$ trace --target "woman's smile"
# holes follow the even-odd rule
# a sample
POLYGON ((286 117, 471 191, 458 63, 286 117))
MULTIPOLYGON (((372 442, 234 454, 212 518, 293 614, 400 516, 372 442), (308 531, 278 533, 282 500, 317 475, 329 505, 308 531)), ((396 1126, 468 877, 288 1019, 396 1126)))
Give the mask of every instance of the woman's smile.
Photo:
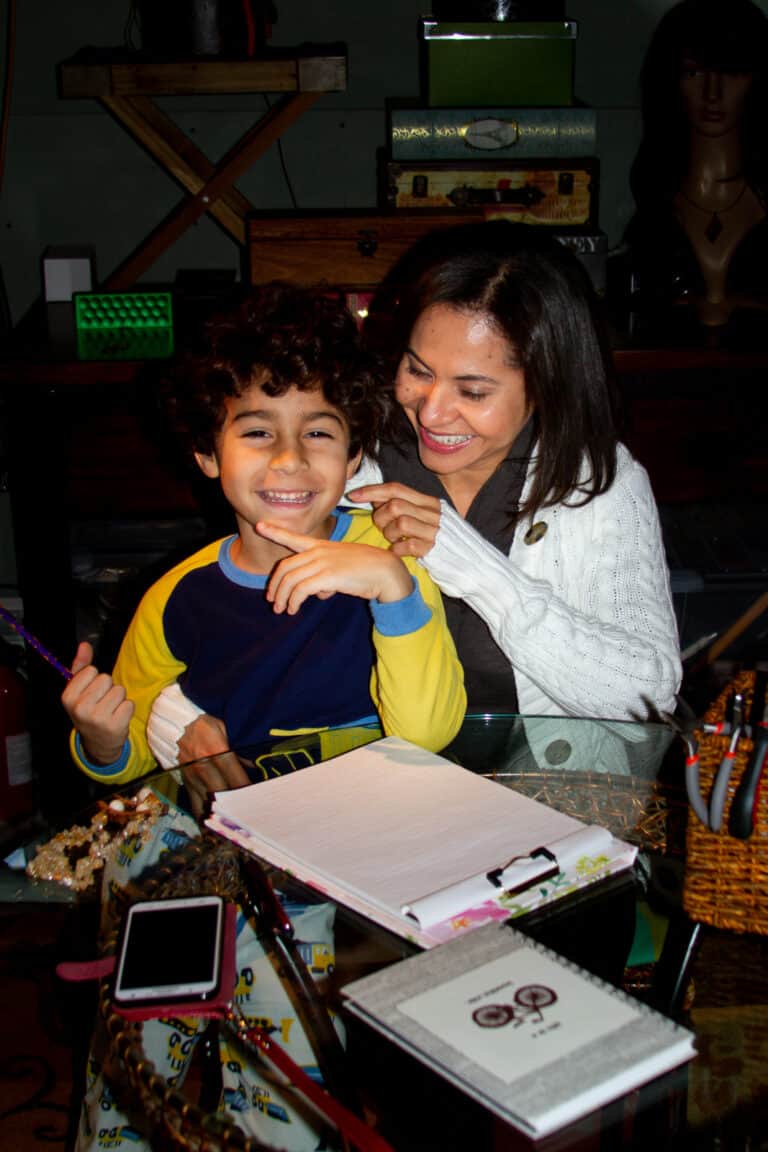
POLYGON ((437 452, 452 453, 462 448, 472 440, 471 435, 447 434, 440 434, 419 425, 419 435, 421 440, 427 448, 437 452))

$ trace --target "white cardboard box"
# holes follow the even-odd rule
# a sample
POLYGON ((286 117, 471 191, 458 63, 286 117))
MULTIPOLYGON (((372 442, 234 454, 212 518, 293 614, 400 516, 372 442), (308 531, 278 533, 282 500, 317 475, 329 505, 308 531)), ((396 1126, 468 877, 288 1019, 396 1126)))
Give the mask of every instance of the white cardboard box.
POLYGON ((94 259, 92 249, 80 246, 49 246, 44 251, 42 260, 43 272, 44 298, 47 302, 71 300, 75 292, 92 290, 94 259))

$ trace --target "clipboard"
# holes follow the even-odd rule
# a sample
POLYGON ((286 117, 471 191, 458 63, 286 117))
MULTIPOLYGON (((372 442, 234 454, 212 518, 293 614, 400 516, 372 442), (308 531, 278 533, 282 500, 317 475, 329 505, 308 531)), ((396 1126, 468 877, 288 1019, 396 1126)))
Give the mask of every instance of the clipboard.
POLYGON ((279 869, 400 936, 427 948, 495 920, 521 915, 631 867, 638 850, 598 825, 589 825, 399 738, 387 737, 295 773, 214 795, 206 826, 279 869))

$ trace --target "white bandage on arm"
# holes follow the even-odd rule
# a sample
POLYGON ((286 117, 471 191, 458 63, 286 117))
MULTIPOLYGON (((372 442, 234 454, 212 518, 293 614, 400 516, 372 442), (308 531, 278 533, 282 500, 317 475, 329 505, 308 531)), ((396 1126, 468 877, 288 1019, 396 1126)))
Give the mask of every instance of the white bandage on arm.
POLYGON ((177 683, 173 683, 164 689, 156 698, 147 723, 147 740, 150 748, 158 763, 166 770, 178 765, 178 741, 189 724, 204 712, 186 697, 177 683))

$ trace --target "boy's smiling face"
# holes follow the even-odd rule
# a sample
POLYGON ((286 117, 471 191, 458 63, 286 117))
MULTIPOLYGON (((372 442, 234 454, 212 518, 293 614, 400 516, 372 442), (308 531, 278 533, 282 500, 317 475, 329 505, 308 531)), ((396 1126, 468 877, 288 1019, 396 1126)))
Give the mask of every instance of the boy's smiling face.
POLYGON ((326 400, 320 387, 305 392, 293 387, 281 396, 269 397, 256 382, 238 396, 227 399, 225 421, 217 436, 215 456, 196 453, 197 462, 207 477, 219 477, 224 495, 236 513, 242 541, 247 545, 249 530, 258 520, 267 520, 300 533, 328 540, 334 525, 333 512, 344 491, 345 485, 359 465, 360 454, 349 457, 350 435, 345 415, 326 400))

